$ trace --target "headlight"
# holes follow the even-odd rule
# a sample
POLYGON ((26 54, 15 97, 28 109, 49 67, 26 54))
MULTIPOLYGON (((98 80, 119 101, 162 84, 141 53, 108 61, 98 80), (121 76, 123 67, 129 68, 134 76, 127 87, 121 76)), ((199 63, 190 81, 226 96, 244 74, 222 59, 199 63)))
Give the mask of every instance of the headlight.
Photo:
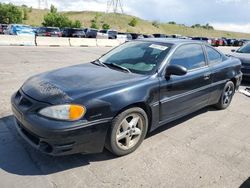
POLYGON ((86 112, 86 111, 85 107, 79 105, 75 105, 67 104, 65 105, 59 105, 55 106, 47 107, 39 111, 39 114, 43 115, 43 116, 51 118, 60 120, 64 120, 73 121, 78 120, 84 116, 86 112))

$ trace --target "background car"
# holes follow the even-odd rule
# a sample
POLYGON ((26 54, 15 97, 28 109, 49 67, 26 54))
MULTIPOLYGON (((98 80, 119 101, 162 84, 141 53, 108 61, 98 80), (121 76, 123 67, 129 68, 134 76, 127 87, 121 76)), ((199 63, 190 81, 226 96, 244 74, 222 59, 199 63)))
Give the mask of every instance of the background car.
POLYGON ((227 38, 226 40, 227 42, 228 47, 229 46, 233 46, 234 44, 235 39, 227 38))
POLYGON ((37 29, 36 34, 37 36, 41 36, 54 37, 61 37, 62 35, 62 33, 58 27, 41 27, 37 29))
POLYGON ((18 24, 12 24, 8 25, 8 26, 4 32, 4 34, 11 35, 17 35, 21 36, 26 35, 24 36, 29 35, 34 36, 35 34, 35 32, 31 26, 18 24))
POLYGON ((72 37, 82 38, 86 38, 86 35, 83 29, 80 29, 76 31, 72 34, 72 37))
POLYGON ((0 24, 0 34, 4 34, 4 31, 7 29, 8 25, 6 24, 0 24))
POLYGON ((128 41, 132 40, 132 36, 128 33, 118 32, 117 37, 118 40, 128 41))
POLYGON ((243 46, 244 45, 244 41, 240 39, 235 39, 237 40, 234 40, 233 46, 243 46))
POLYGON ((212 41, 208 38, 206 37, 193 37, 192 40, 194 40, 204 42, 210 44, 211 44, 212 41))
POLYGON ((246 44, 237 50, 232 50, 233 53, 229 55, 231 55, 235 57, 240 59, 242 64, 241 70, 245 79, 249 80, 250 78, 250 43, 248 43, 246 44))
POLYGON ((154 35, 148 34, 144 34, 143 37, 146 38, 155 38, 154 35))
POLYGON ((154 38, 166 38, 166 35, 164 34, 153 34, 154 38))
POLYGON ((143 39, 144 38, 143 34, 135 33, 129 33, 132 37, 133 40, 138 39, 143 39))
POLYGON ((97 38, 101 38, 112 39, 117 39, 117 34, 119 33, 115 30, 108 30, 102 29, 104 30, 99 30, 97 34, 97 38))
POLYGON ((63 29, 62 30, 62 37, 81 37, 81 38, 86 36, 84 30, 85 29, 75 28, 65 28, 63 29))
POLYGON ((97 29, 89 28, 85 28, 84 31, 87 39, 88 38, 96 38, 97 36, 98 30, 97 29))

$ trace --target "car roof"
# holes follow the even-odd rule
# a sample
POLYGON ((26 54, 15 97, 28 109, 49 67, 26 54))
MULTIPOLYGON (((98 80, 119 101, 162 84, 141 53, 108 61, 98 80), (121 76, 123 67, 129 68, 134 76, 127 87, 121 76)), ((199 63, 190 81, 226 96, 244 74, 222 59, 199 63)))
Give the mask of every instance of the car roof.
POLYGON ((177 45, 179 44, 192 43, 202 44, 202 42, 193 40, 185 39, 168 38, 148 38, 146 39, 137 39, 136 41, 152 42, 163 43, 177 45))

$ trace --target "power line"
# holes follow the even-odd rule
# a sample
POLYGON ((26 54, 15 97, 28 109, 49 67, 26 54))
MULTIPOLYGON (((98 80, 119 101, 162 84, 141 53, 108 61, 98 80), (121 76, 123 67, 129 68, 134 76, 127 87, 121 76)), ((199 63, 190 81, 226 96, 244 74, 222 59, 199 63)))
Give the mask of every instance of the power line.
POLYGON ((123 13, 124 13, 123 8, 122 0, 108 0, 107 3, 107 11, 105 12, 111 12, 109 11, 116 13, 120 13, 118 12, 123 13))
POLYGON ((48 1, 46 0, 38 0, 38 8, 41 9, 48 9, 48 1))

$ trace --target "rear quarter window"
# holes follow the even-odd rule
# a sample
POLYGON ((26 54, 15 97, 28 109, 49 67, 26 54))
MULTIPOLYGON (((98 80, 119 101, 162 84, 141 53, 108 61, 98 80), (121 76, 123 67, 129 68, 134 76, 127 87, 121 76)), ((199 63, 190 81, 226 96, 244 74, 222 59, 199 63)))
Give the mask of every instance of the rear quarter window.
POLYGON ((222 56, 219 52, 212 48, 208 46, 205 46, 207 54, 207 59, 208 57, 209 64, 216 64, 222 62, 222 56))

